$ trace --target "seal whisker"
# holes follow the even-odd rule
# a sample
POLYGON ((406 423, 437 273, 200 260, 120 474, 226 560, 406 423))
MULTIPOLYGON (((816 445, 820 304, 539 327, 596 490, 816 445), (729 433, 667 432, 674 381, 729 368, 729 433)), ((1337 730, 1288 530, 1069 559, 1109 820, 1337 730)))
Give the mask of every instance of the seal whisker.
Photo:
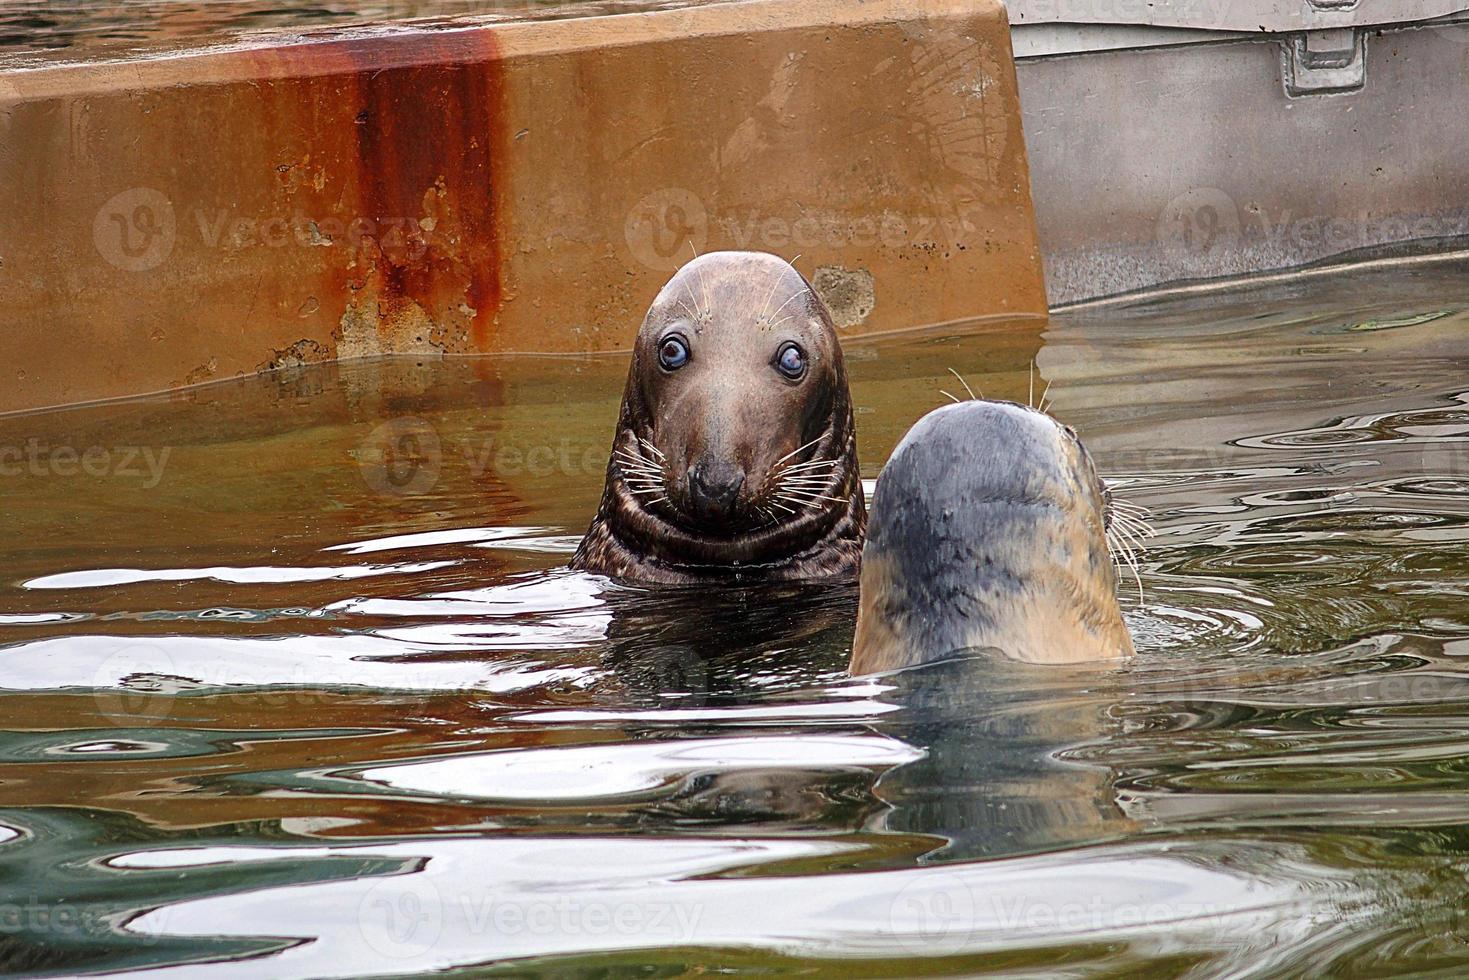
MULTIPOLYGON (((794 450, 781 457, 772 464, 772 469, 779 466, 787 460, 805 450, 819 443, 824 436, 824 433, 794 450)), ((793 469, 798 466, 807 464, 796 464, 786 469, 793 469)))
POLYGON ((792 300, 804 295, 805 289, 797 289, 792 291, 791 295, 770 315, 772 319, 778 316, 792 300))
POLYGON ((1134 512, 1116 509, 1114 504, 1114 509, 1111 515, 1111 520, 1120 527, 1131 530, 1134 534, 1143 538, 1152 537, 1155 532, 1140 516, 1134 512))
POLYGON ((779 509, 790 515, 794 515, 795 511, 783 505, 779 500, 773 498, 769 500, 771 506, 779 509))
POLYGON ((953 403, 958 404, 962 401, 944 389, 939 389, 939 392, 949 398, 953 403))
POLYGON ((1135 550, 1124 539, 1117 537, 1108 540, 1108 546, 1109 554, 1120 573, 1125 569, 1136 575, 1137 558, 1135 550))
POLYGON ((794 506, 795 510, 789 511, 793 515, 800 511, 810 510, 815 508, 817 502, 813 501, 804 501, 787 498, 782 498, 784 502, 794 506))
POLYGON ((697 313, 690 311, 686 303, 681 299, 675 299, 675 304, 688 316, 690 320, 696 321, 699 319, 697 313))
POLYGON ((1139 563, 1137 551, 1141 546, 1132 533, 1120 525, 1115 524, 1106 536, 1109 549, 1115 561, 1119 554, 1123 556, 1125 565, 1131 573, 1136 585, 1140 604, 1144 602, 1144 594, 1139 572, 1139 563), (1110 532, 1114 529, 1118 532, 1115 536, 1110 532))
POLYGON ((770 302, 773 298, 774 293, 781 283, 781 276, 773 276, 772 284, 765 300, 762 304, 760 313, 757 317, 757 322, 764 322, 768 323, 769 319, 767 312, 770 302))
MULTIPOLYGON (((976 396, 974 391, 963 377, 954 369, 951 367, 947 369, 961 383, 968 394, 970 399, 974 400, 976 396)), ((982 398, 982 391, 980 396, 982 398)))
POLYGON ((702 315, 706 321, 712 314, 712 305, 702 267, 696 270, 700 290, 703 295, 705 306, 704 312, 702 315))
MULTIPOLYGON (((814 459, 800 463, 790 464, 784 467, 784 472, 789 472, 804 469, 823 467, 836 466, 838 461, 834 459, 814 459)), ((812 444, 808 443, 803 449, 808 447, 812 444)))
POLYGON ((782 474, 803 475, 813 475, 831 469, 836 465, 836 461, 828 460, 821 460, 808 463, 789 466, 782 470, 782 474))
POLYGON ((828 495, 807 491, 792 489, 785 492, 783 496, 787 498, 805 499, 809 502, 813 502, 816 500, 823 500, 841 503, 846 502, 841 498, 836 498, 828 495))
POLYGON ((1151 517, 1151 509, 1125 500, 1113 498, 1112 505, 1119 515, 1126 515, 1145 523, 1151 517))
POLYGON ((1114 497, 1109 500, 1110 509, 1109 514, 1111 519, 1131 528, 1143 541, 1154 536, 1156 532, 1149 522, 1151 511, 1144 506, 1114 497))
POLYGON ((1144 538, 1151 538, 1157 533, 1141 514, 1123 511, 1116 514, 1115 518, 1124 526, 1130 528, 1144 538))

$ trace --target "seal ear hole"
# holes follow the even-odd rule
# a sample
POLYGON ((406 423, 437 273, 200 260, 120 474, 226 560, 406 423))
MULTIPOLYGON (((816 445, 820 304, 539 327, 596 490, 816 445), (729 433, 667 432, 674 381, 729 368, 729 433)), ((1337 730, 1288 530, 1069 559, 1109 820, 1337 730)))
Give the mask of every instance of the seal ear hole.
POLYGON ((807 372, 807 355, 799 345, 793 342, 786 342, 779 347, 774 358, 774 364, 777 370, 786 378, 793 381, 799 380, 807 372))
POLYGON ((688 342, 679 334, 670 334, 660 341, 658 353, 660 365, 667 371, 677 370, 686 364, 690 357, 688 342))

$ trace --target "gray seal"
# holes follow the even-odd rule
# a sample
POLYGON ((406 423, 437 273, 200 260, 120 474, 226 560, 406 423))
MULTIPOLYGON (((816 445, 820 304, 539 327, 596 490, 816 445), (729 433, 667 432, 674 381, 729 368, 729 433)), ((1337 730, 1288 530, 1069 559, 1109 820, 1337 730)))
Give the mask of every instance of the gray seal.
POLYGON ((1075 663, 1116 660, 1130 656, 1134 648, 1117 601, 1117 577, 1107 541, 1108 496, 1088 452, 1072 430, 1043 413, 1014 403, 976 400, 945 406, 919 419, 897 446, 877 480, 861 568, 859 610, 850 669, 853 674, 877 673, 931 662, 972 650, 995 650, 1012 659, 1032 663, 1075 663))
POLYGON ((848 385, 840 344, 828 311, 805 278, 783 258, 762 253, 716 251, 686 264, 657 295, 637 335, 599 509, 572 562, 572 567, 625 580, 660 584, 751 583, 856 577, 866 517, 848 385))

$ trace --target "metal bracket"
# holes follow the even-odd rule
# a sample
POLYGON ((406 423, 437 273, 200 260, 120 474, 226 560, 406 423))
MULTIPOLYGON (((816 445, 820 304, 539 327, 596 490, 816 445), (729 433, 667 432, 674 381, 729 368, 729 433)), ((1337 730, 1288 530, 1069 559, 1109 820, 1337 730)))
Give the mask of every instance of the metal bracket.
POLYGON ((1365 85, 1366 67, 1366 33, 1360 29, 1338 28, 1293 34, 1287 39, 1284 78, 1286 94, 1290 97, 1346 93, 1360 90, 1365 85))

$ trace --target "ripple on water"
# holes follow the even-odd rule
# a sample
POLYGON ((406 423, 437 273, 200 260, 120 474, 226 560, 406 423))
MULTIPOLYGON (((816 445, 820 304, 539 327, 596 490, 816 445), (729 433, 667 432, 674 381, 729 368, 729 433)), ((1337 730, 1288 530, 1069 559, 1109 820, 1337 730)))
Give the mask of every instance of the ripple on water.
POLYGON ((879 678, 844 679, 857 600, 852 588, 641 590, 563 568, 599 496, 608 425, 626 376, 612 361, 463 359, 312 368, 166 398, 0 422, 0 446, 52 425, 51 444, 171 444, 166 479, 145 492, 49 479, 7 485, 9 590, 1 601, 0 841, 13 874, 0 882, 0 906, 75 909, 77 931, 24 927, 0 944, 49 974, 153 968, 290 976, 416 975, 504 960, 506 972, 980 973, 1277 976, 1460 970, 1469 960, 1459 903, 1468 865, 1469 721, 1469 418, 1461 370, 1469 345, 1460 315, 1416 320, 1355 280, 1310 295, 1259 293, 1192 306, 1053 317, 1039 356, 1035 329, 856 345, 851 363, 868 476, 953 367, 993 396, 1024 398, 1037 359, 1059 416, 1082 432, 1117 495, 1150 509, 1157 532, 1122 600, 1140 655, 1119 670, 1038 670, 981 656, 879 678), (376 494, 356 465, 372 432, 405 413, 429 422, 445 447, 540 445, 553 429, 592 470, 541 475, 465 467, 451 450, 431 493, 376 494), (1320 342, 1364 322, 1398 327, 1353 332, 1350 346, 1320 342))

